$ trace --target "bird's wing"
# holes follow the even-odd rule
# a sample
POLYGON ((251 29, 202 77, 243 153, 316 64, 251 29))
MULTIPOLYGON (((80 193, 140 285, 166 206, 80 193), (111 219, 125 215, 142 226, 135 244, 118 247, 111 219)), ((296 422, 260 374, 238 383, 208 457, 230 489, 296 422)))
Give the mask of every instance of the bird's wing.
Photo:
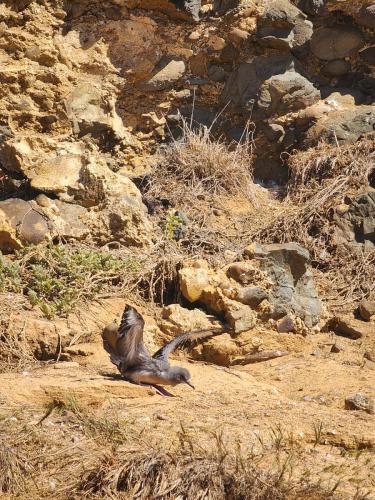
POLYGON ((119 366, 121 362, 121 359, 118 354, 116 348, 118 337, 118 325, 114 323, 106 326, 102 334, 103 346, 106 351, 110 354, 110 359, 113 364, 119 366))
POLYGON ((126 304, 123 314, 117 336, 116 350, 116 354, 127 368, 139 364, 142 360, 151 358, 143 343, 143 337, 144 321, 141 315, 132 307, 126 304))
POLYGON ((163 347, 156 352, 153 356, 154 359, 161 359, 167 361, 170 354, 179 346, 186 342, 190 342, 194 340, 198 340, 206 338, 225 331, 223 328, 217 328, 215 329, 205 329, 192 332, 185 333, 178 336, 169 342, 163 347))

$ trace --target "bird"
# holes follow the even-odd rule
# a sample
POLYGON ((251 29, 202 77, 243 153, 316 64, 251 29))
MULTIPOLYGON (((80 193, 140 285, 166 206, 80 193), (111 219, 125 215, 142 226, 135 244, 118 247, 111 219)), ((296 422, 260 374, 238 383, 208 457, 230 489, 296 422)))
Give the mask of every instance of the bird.
POLYGON ((139 385, 152 386, 159 394, 171 396, 169 392, 160 387, 164 385, 173 386, 183 383, 195 389, 191 381, 191 375, 187 369, 179 366, 171 366, 168 359, 170 354, 179 346, 185 342, 205 338, 223 332, 222 328, 200 330, 181 334, 169 342, 151 356, 143 341, 144 319, 133 306, 126 304, 119 327, 113 324, 105 328, 102 334, 103 348, 109 353, 111 362, 116 365, 123 378, 127 381, 139 385))

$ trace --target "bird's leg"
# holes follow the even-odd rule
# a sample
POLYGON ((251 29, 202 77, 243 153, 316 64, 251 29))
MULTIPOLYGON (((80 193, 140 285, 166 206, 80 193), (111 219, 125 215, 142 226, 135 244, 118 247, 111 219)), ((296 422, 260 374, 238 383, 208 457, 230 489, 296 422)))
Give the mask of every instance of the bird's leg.
POLYGON ((152 385, 149 387, 153 387, 159 395, 161 395, 167 397, 177 397, 162 387, 157 385, 152 385))
POLYGON ((154 389, 156 393, 162 396, 169 397, 177 397, 168 391, 166 390, 162 387, 157 385, 149 384, 141 382, 138 382, 130 379, 123 375, 123 379, 132 384, 141 386, 146 387, 152 389, 154 389))

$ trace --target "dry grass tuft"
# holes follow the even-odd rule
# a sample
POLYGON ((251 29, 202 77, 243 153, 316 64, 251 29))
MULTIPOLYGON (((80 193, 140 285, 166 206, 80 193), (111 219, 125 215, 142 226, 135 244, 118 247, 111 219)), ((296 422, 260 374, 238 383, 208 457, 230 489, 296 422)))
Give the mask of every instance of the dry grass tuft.
POLYGON ((251 172, 252 160, 252 135, 247 128, 242 140, 238 143, 228 145, 221 140, 214 139, 211 133, 211 129, 201 125, 198 129, 194 129, 187 121, 182 120, 182 138, 178 140, 174 139, 172 144, 164 150, 160 157, 160 161, 155 175, 161 174, 163 183, 171 181, 181 183, 186 189, 194 191, 196 195, 208 193, 213 194, 221 194, 225 193, 234 194, 242 194, 248 197, 255 198, 251 172))
POLYGON ((335 238, 335 225, 332 215, 336 206, 344 202, 346 196, 352 196, 369 188, 371 179, 375 169, 375 144, 373 140, 366 138, 355 144, 343 146, 322 144, 307 151, 298 152, 289 158, 290 178, 288 185, 288 196, 281 206, 278 214, 258 231, 248 234, 254 240, 268 242, 281 242, 296 241, 309 250, 315 267, 322 272, 317 275, 320 288, 332 309, 341 308, 346 305, 350 306, 364 298, 374 297, 375 291, 375 251, 364 250, 357 246, 346 246, 338 245, 335 238))

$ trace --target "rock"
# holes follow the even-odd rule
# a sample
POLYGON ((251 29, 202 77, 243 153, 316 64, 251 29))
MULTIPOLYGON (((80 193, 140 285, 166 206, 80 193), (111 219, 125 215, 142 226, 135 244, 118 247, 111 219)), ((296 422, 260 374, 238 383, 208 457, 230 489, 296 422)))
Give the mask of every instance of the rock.
POLYGON ((370 361, 375 363, 375 347, 373 348, 367 349, 364 354, 364 358, 370 361))
POLYGON ((205 342, 202 349, 202 355, 203 359, 214 364, 222 366, 229 366, 231 363, 233 357, 237 355, 238 351, 237 347, 235 343, 231 338, 229 334, 224 334, 217 337, 211 339, 205 342))
POLYGON ((255 308, 264 300, 268 299, 268 293, 263 289, 259 287, 245 287, 247 288, 242 288, 237 292, 236 300, 242 303, 251 307, 251 308, 255 308))
POLYGON ((255 312, 249 307, 245 305, 230 299, 225 299, 225 318, 233 330, 237 334, 246 331, 251 330, 256 324, 257 320, 257 316, 255 312))
POLYGON ((330 61, 355 55, 358 51, 365 44, 361 33, 358 29, 342 26, 337 26, 330 28, 322 28, 314 31, 310 44, 312 53, 320 59, 330 61))
POLYGON ((185 298, 191 302, 195 302, 201 299, 204 291, 206 289, 210 286, 210 274, 208 265, 206 261, 199 260, 191 263, 185 263, 184 267, 179 272, 179 282, 181 291, 185 298))
POLYGON ((259 263, 260 270, 266 273, 270 280, 274 283, 269 295, 269 301, 273 307, 273 311, 271 315, 275 320, 281 318, 290 312, 303 320, 307 327, 311 328, 319 322, 321 310, 321 306, 315 290, 312 274, 308 268, 309 256, 309 252, 296 243, 289 243, 285 244, 254 245, 245 250, 244 256, 256 261, 259 263))
POLYGON ((322 16, 326 14, 328 12, 326 8, 327 0, 299 0, 298 3, 298 7, 303 11, 312 16, 322 16))
POLYGON ((333 60, 328 62, 322 69, 322 72, 326 74, 331 77, 339 77, 344 75, 351 71, 351 65, 349 61, 347 61, 340 59, 336 59, 338 60, 333 60))
POLYGON ((288 0, 270 0, 266 5, 265 12, 258 20, 258 28, 257 35, 262 45, 275 49, 286 50, 294 48, 299 48, 306 44, 313 34, 312 22, 305 20, 306 16, 295 6, 288 0))
POLYGON ((345 345, 341 343, 336 341, 332 346, 331 348, 331 352, 334 353, 340 353, 346 351, 346 349, 345 345))
POLYGON ((113 139, 113 137, 120 139, 126 136, 126 132, 121 119, 118 115, 115 108, 115 100, 103 99, 101 88, 96 88, 90 83, 81 83, 76 87, 66 99, 65 104, 67 114, 73 125, 73 131, 79 136, 83 136, 90 133, 92 137, 106 139, 105 134, 111 133, 113 135, 107 139, 113 139))
POLYGON ((221 100, 224 104, 229 101, 245 114, 251 109, 253 113, 253 119, 268 117, 274 114, 280 115, 306 107, 319 100, 320 93, 309 81, 295 70, 295 61, 290 55, 276 55, 268 57, 257 57, 250 63, 242 63, 238 69, 231 74, 221 96, 221 100))
POLYGON ((220 328, 220 324, 218 321, 214 322, 212 317, 207 316, 202 310, 198 309, 189 310, 182 307, 178 304, 173 304, 164 307, 162 313, 162 321, 160 325, 160 329, 169 336, 176 336, 182 333, 195 330, 207 329, 220 328))
POLYGON ((296 329, 295 324, 293 318, 289 315, 287 315, 279 321, 277 327, 277 331, 280 333, 290 333, 295 332, 296 329))
POLYGON ((362 300, 359 305, 359 312, 362 319, 366 321, 370 321, 370 320, 375 314, 375 302, 366 300, 362 300))
POLYGON ((360 105, 362 106, 341 107, 337 111, 332 111, 320 117, 313 126, 307 130, 304 140, 304 147, 310 147, 315 146, 319 141, 324 140, 329 143, 334 144, 343 144, 354 143, 362 136, 374 131, 375 121, 375 111, 372 106, 360 105))
POLYGON ((161 59, 155 69, 155 73, 150 79, 145 82, 142 82, 141 87, 145 90, 163 90, 169 87, 182 78, 185 72, 186 68, 184 61, 182 59, 166 56, 161 59))
POLYGON ((345 409, 350 410, 363 411, 370 414, 375 414, 374 405, 374 401, 362 394, 358 393, 345 399, 345 409))
POLYGON ((363 61, 367 64, 371 65, 375 65, 375 46, 373 46, 365 49, 360 52, 359 55, 362 60, 363 61))
POLYGON ((368 193, 364 193, 354 197, 350 202, 347 209, 342 215, 336 212, 333 219, 337 226, 335 239, 339 245, 349 243, 364 246, 367 248, 373 248, 375 241, 375 192, 369 191, 368 193))
POLYGON ((329 321, 329 326, 337 335, 341 335, 348 338, 353 339, 359 339, 365 336, 367 332, 362 321, 351 318, 340 317, 336 317, 329 321))
POLYGON ((31 244, 35 245, 51 239, 51 224, 40 209, 38 211, 38 205, 34 202, 28 202, 16 198, 12 198, 5 201, 0 201, 0 250, 5 253, 10 253, 21 248, 25 245, 31 244))
POLYGON ((360 25, 366 27, 366 28, 375 29, 375 3, 374 3, 370 5, 363 5, 355 17, 355 21, 360 25))
POLYGON ((214 0, 213 4, 213 8, 216 13, 220 15, 224 14, 225 12, 238 6, 241 1, 242 0, 214 0))

